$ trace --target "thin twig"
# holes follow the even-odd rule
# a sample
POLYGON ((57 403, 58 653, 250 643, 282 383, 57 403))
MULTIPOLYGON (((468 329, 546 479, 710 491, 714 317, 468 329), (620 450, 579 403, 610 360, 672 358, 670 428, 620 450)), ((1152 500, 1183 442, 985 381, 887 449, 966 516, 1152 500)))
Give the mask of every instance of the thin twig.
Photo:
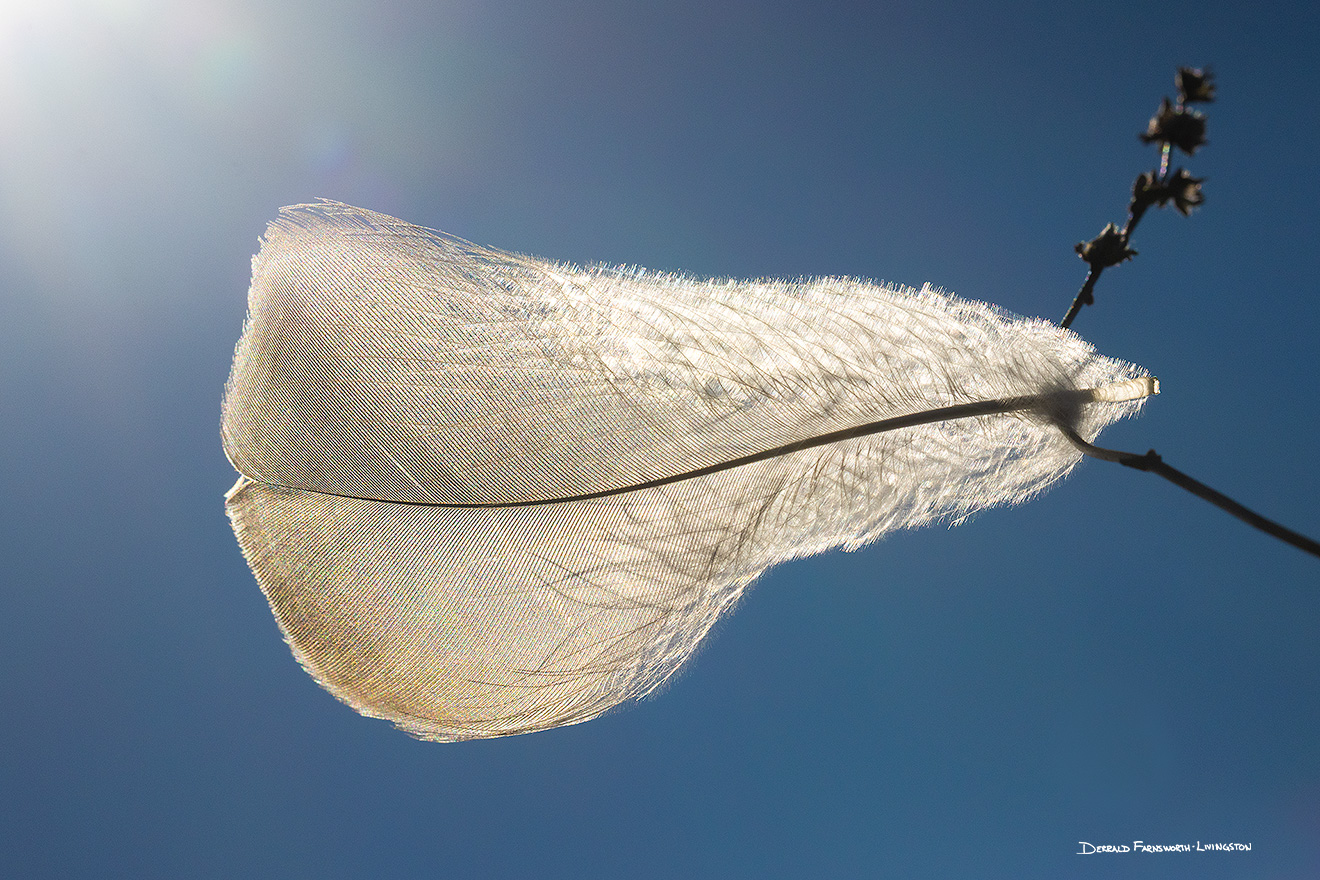
POLYGON ((1107 225, 1097 238, 1077 245, 1075 250, 1089 265, 1088 275, 1059 326, 1069 327, 1084 306, 1094 304, 1094 288, 1103 268, 1121 263, 1137 254, 1129 247, 1136 227, 1150 206, 1156 204, 1162 207, 1172 201, 1179 212, 1186 215, 1203 200, 1200 191, 1201 179, 1193 178, 1184 171, 1171 172, 1171 157, 1175 144, 1189 155, 1204 144, 1205 118, 1187 105, 1213 100, 1213 85, 1209 72, 1183 68, 1178 73, 1179 92, 1176 104, 1164 99, 1158 112, 1150 121, 1142 140, 1161 143, 1160 160, 1156 170, 1139 175, 1134 183, 1128 209, 1128 218, 1121 231, 1112 224, 1107 225))
POLYGON ((1131 453, 1094 446, 1080 437, 1071 427, 1060 425, 1061 430, 1078 449, 1088 456, 1117 463, 1132 468, 1157 474, 1252 526, 1309 554, 1320 557, 1320 543, 1260 515, 1225 495, 1167 464, 1153 449, 1144 454, 1131 453))
POLYGON ((1096 283, 1104 267, 1098 264, 1092 264, 1083 285, 1073 301, 1067 313, 1060 323, 1061 327, 1068 328, 1084 306, 1094 304, 1093 291, 1096 283))

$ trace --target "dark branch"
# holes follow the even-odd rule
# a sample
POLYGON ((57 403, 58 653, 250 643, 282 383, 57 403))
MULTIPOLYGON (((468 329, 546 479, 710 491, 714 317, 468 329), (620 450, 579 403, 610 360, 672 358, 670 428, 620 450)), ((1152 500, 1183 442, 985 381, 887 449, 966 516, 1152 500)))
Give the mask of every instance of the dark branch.
POLYGON ((1225 495, 1165 463, 1155 450, 1140 454, 1101 448, 1088 443, 1067 426, 1060 426, 1063 432, 1076 447, 1089 456, 1118 463, 1138 470, 1155 473, 1265 533, 1320 558, 1320 543, 1260 515, 1225 495))

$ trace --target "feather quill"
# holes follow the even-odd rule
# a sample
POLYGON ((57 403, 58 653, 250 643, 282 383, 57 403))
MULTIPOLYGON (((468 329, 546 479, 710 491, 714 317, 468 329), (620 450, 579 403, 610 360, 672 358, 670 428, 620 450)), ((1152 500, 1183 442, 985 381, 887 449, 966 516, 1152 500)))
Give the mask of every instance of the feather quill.
POLYGON ((1071 331, 935 291, 897 288, 838 278, 803 281, 705 281, 632 269, 575 267, 487 249, 377 213, 325 201, 285 209, 268 229, 254 262, 248 315, 226 389, 222 427, 225 452, 241 476, 225 499, 238 541, 298 661, 331 693, 364 714, 387 719, 421 739, 454 740, 522 733, 586 720, 655 688, 677 670, 722 614, 769 565, 840 546, 853 549, 894 529, 961 519, 991 505, 1022 502, 1064 475, 1081 458, 1058 426, 1092 441, 1103 427, 1136 411, 1155 381, 1136 366, 1102 357, 1071 331))

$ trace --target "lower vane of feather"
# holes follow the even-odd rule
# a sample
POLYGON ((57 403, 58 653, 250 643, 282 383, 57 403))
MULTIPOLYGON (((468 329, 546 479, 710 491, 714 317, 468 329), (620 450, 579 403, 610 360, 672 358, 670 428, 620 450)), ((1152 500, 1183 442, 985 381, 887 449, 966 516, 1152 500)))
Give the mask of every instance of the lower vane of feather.
POLYGON ((797 282, 701 281, 631 269, 578 268, 477 247, 387 216, 328 202, 285 209, 254 259, 248 318, 226 390, 222 429, 226 453, 242 475, 225 500, 238 540, 296 657, 326 689, 364 714, 388 719, 421 739, 450 740, 510 735, 584 721, 655 688, 677 670, 721 615, 769 565, 839 546, 852 549, 897 528, 963 518, 992 505, 1022 502, 1064 475, 1081 457, 1059 426, 1090 442, 1109 423, 1136 412, 1156 382, 1134 366, 1102 357, 1071 331, 943 294, 837 279, 797 282))

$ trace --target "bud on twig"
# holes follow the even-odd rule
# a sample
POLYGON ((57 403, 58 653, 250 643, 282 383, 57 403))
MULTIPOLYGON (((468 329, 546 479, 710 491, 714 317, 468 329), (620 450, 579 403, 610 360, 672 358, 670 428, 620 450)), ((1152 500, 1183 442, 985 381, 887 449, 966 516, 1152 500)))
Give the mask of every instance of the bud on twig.
POLYGON ((1194 154, 1197 148, 1205 144, 1206 121, 1204 116, 1198 112, 1179 105, 1175 106, 1165 97, 1158 112, 1149 121, 1147 131, 1140 135, 1143 142, 1148 143, 1159 142, 1171 144, 1189 155, 1194 154))
POLYGON ((1208 103, 1214 101, 1215 88, 1212 71, 1208 68, 1180 68, 1176 75, 1176 83, 1179 93, 1179 100, 1180 104, 1199 103, 1208 103))
POLYGON ((1127 245, 1127 238, 1119 228, 1110 222, 1097 237, 1088 242, 1079 243, 1075 246, 1075 250, 1083 260, 1093 267, 1105 268, 1116 265, 1137 255, 1136 251, 1131 250, 1127 245))

